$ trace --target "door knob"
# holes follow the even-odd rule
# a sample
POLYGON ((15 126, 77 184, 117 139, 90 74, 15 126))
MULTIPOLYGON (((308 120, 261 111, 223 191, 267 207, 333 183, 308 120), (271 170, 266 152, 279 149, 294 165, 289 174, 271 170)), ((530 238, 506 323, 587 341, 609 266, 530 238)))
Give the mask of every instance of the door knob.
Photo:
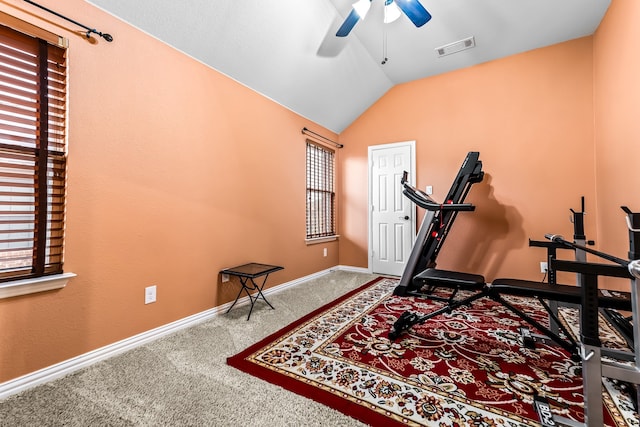
POLYGON ((407 216, 401 217, 398 218, 400 219, 409 220, 410 218, 408 215, 407 216))

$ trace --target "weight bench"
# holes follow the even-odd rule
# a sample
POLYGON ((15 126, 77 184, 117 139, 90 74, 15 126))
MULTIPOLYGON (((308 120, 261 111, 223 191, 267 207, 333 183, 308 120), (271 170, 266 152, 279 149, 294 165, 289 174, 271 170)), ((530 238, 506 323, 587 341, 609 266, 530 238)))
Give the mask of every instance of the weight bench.
POLYGON ((484 276, 459 272, 430 268, 414 277, 413 281, 414 287, 420 288, 427 287, 431 289, 440 288, 446 288, 451 289, 451 293, 448 298, 438 297, 432 299, 446 301, 447 305, 428 314, 419 314, 408 311, 402 313, 394 324, 389 333, 389 338, 393 340, 397 339, 402 332, 417 324, 423 323, 432 318, 444 313, 449 313, 458 307, 470 305, 474 301, 485 296, 485 291, 486 285, 484 276), (456 300, 456 296, 459 290, 477 292, 466 298, 456 300))
MULTIPOLYGON (((534 327, 570 353, 571 357, 575 360, 580 360, 579 346, 546 301, 555 301, 567 304, 582 305, 582 292, 580 287, 574 286, 505 278, 497 279, 488 284, 481 275, 429 268, 414 277, 414 284, 419 288, 429 287, 430 289, 443 288, 452 290, 449 297, 439 299, 445 301, 446 305, 430 313, 422 314, 407 311, 402 314, 393 325, 389 333, 389 338, 394 341, 406 330, 415 325, 423 323, 432 318, 445 313, 449 313, 461 306, 468 306, 478 299, 487 297, 501 304, 529 324, 534 327), (505 299, 503 295, 537 298, 549 315, 550 319, 555 323, 562 332, 565 338, 540 323, 505 299), (456 298, 459 291, 473 292, 468 297, 456 298)), ((599 307, 630 311, 632 307, 630 294, 622 292, 612 293, 600 290, 598 300, 599 307)))
POLYGON ((485 296, 485 291, 486 285, 484 276, 459 272, 429 268, 416 276, 413 280, 413 285, 419 289, 424 287, 428 287, 432 290, 436 288, 447 288, 452 290, 448 298, 438 297, 434 297, 431 299, 446 301, 448 304, 439 309, 427 314, 418 314, 413 312, 407 311, 401 314, 392 327, 388 335, 392 341, 398 338, 402 332, 417 324, 423 323, 432 318, 445 313, 449 313, 461 306, 468 306, 474 301, 485 296), (459 290, 477 292, 471 296, 457 300, 455 298, 459 290))

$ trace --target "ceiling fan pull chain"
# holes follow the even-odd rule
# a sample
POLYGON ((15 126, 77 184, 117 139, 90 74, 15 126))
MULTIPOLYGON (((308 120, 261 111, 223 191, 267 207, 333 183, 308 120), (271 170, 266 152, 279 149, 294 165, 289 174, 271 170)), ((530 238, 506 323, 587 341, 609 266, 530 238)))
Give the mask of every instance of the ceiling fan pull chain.
POLYGON ((386 29, 383 29, 383 39, 382 54, 383 58, 381 62, 382 66, 386 64, 388 60, 387 53, 387 34, 386 29))

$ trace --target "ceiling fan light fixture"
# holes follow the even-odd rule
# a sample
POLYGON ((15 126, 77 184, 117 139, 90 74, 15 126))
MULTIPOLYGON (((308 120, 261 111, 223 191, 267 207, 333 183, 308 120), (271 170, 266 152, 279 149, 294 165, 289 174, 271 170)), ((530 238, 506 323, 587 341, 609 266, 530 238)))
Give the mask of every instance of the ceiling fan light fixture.
POLYGON ((369 10, 371 5, 371 1, 369 0, 358 0, 357 2, 352 5, 354 11, 359 15, 360 19, 364 19, 369 10))
MULTIPOLYGON (((418 0, 385 0, 385 18, 384 22, 390 22, 394 20, 394 14, 393 9, 399 9, 401 15, 403 12, 416 27, 420 27, 431 19, 431 15, 418 0)), ((336 37, 346 37, 360 20, 364 19, 371 6, 372 0, 359 0, 352 4, 352 8, 348 15, 338 29, 336 33, 336 37)))
POLYGON ((402 15, 400 10, 393 0, 385 0, 384 15, 384 23, 389 23, 393 22, 398 19, 402 15))

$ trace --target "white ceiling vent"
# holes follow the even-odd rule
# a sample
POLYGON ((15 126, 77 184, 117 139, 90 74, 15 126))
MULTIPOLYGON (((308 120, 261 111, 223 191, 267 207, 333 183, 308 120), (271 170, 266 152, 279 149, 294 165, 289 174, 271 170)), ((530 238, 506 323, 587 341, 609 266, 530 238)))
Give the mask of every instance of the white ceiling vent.
POLYGON ((441 57, 459 52, 468 49, 475 47, 475 40, 473 36, 439 47, 435 49, 438 57, 441 57))

